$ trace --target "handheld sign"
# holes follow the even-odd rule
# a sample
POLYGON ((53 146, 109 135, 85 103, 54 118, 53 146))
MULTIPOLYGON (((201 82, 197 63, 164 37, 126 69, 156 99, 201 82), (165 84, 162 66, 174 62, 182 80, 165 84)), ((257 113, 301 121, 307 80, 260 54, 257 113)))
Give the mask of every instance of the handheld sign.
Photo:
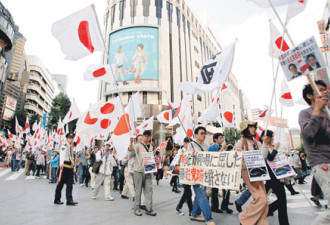
POLYGON ((274 159, 273 161, 269 161, 267 160, 268 165, 269 165, 277 179, 280 179, 295 176, 296 174, 292 168, 289 164, 289 163, 286 156, 283 154, 278 154, 274 159))
POLYGON ((157 167, 156 165, 154 156, 152 152, 146 152, 142 153, 144 169, 144 172, 145 174, 157 172, 157 167))
POLYGON ((311 71, 315 71, 324 68, 326 68, 326 64, 320 51, 317 45, 314 37, 311 37, 297 46, 291 50, 285 52, 279 56, 279 61, 288 82, 303 75, 308 75, 311 71))
POLYGON ((180 158, 180 154, 176 154, 169 167, 168 168, 168 173, 171 174, 172 174, 173 171, 175 167, 178 163, 180 158))
POLYGON ((270 179, 266 165, 265 161, 260 150, 253 150, 249 151, 244 151, 244 157, 245 165, 246 165, 249 176, 251 182, 270 180, 270 179))

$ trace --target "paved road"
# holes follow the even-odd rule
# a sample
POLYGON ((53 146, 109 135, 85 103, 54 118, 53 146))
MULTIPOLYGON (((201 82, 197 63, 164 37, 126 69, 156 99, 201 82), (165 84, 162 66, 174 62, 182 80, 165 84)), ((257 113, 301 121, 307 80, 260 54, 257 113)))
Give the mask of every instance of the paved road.
MULTIPOLYGON (((179 200, 180 194, 173 193, 169 184, 169 180, 162 180, 159 186, 154 185, 154 210, 158 213, 156 217, 151 217, 144 215, 141 217, 136 217, 131 210, 133 204, 131 199, 127 200, 121 199, 118 192, 114 192, 115 201, 111 202, 105 201, 102 187, 97 200, 91 200, 91 189, 74 185, 73 195, 75 201, 79 202, 78 206, 72 207, 64 205, 54 205, 53 203, 55 184, 49 184, 47 178, 36 179, 32 176, 26 177, 23 171, 13 173, 8 168, 0 168, 0 218, 1 224, 32 224, 36 225, 81 224, 143 225, 147 224, 162 225, 168 225, 205 224, 203 223, 193 222, 186 216, 181 216, 175 213, 175 207, 179 200)), ((294 196, 287 193, 288 199, 288 209, 290 225, 310 225, 314 218, 325 210, 324 208, 312 207, 302 194, 294 196)), ((213 214, 216 223, 223 225, 239 225, 238 217, 236 209, 232 215, 226 214, 213 214)), ((308 184, 299 186, 307 197, 310 198, 310 175, 307 180, 308 184)), ((269 217, 270 224, 278 225, 277 212, 273 217, 269 217)), ((234 201, 238 197, 235 192, 232 192, 231 201, 234 201)), ((272 194, 268 199, 272 202, 275 198, 272 194)), ((186 213, 188 210, 186 204, 183 209, 186 213)), ((296 184, 294 188, 300 192, 296 184)), ((62 201, 66 201, 62 196, 62 201)), ((320 203, 325 204, 324 200, 320 203)), ((63 193, 65 197, 65 189, 63 193)))

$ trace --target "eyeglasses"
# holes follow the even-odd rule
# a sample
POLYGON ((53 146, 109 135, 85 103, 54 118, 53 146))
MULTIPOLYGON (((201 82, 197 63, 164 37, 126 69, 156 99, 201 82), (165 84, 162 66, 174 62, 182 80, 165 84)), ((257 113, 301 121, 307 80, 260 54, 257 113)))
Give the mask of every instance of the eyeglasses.
POLYGON ((327 89, 323 88, 319 89, 320 92, 327 92, 327 89))
POLYGON ((205 135, 207 133, 203 132, 201 133, 199 134, 201 135, 205 135))

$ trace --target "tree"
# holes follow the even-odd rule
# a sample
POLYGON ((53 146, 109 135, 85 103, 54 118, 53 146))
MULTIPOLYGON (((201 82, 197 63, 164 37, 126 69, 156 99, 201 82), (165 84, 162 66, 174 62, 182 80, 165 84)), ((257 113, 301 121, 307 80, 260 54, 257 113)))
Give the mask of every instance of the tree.
MULTIPOLYGON (((56 130, 57 128, 58 122, 60 118, 63 119, 67 113, 71 105, 70 99, 69 99, 67 95, 62 92, 56 96, 53 100, 51 110, 48 116, 48 120, 47 127, 48 130, 56 130)), ((70 123, 69 125, 69 131, 70 129, 70 123)))
POLYGON ((240 139, 241 139, 240 131, 238 129, 234 128, 225 128, 224 132, 225 140, 227 144, 232 144, 234 146, 236 142, 240 139))
POLYGON ((13 117, 10 122, 10 126, 9 128, 10 132, 15 134, 16 133, 15 128, 16 122, 15 118, 16 116, 19 124, 19 125, 23 127, 24 129, 25 127, 26 119, 27 115, 25 111, 21 110, 16 110, 13 117))

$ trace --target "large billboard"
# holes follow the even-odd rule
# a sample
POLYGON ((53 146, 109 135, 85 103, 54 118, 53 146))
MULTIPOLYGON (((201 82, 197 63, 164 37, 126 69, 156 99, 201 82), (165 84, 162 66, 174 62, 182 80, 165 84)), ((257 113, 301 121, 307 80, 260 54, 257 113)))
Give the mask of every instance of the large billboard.
POLYGON ((133 84, 138 85, 144 82, 144 80, 153 80, 157 81, 159 77, 158 68, 158 28, 154 27, 132 27, 116 31, 110 34, 109 45, 109 59, 108 64, 116 64, 116 80, 125 85, 129 85, 133 84))

